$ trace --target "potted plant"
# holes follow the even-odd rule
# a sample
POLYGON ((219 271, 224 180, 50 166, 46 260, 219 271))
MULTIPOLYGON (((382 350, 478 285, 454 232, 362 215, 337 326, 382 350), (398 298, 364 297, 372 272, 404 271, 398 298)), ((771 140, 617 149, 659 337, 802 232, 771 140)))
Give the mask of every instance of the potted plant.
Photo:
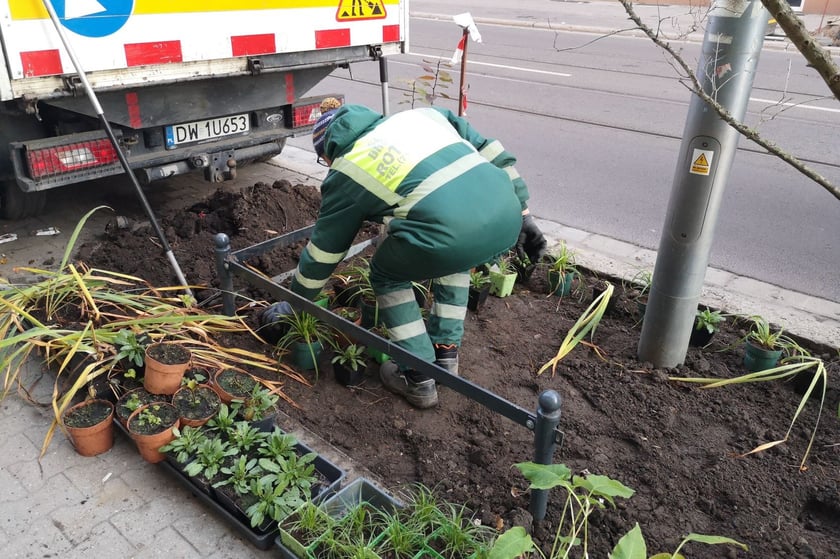
POLYGON ((95 456, 109 450, 113 445, 114 441, 113 424, 114 406, 111 402, 101 399, 91 399, 79 403, 65 410, 62 416, 62 422, 75 449, 81 456, 95 456))
POLYGON ((301 370, 315 370, 316 380, 318 373, 318 357, 323 349, 333 345, 334 339, 334 332, 328 325, 309 313, 293 311, 291 314, 285 315, 278 320, 288 325, 288 331, 278 340, 276 348, 287 351, 292 365, 301 370))
POLYGON ((489 276, 482 271, 476 270, 470 271, 470 282, 467 308, 472 311, 478 311, 485 303, 489 293, 491 282, 489 276))
POLYGON ((172 396, 172 402, 179 411, 182 425, 197 427, 207 422, 212 416, 216 414, 221 404, 221 400, 217 392, 207 384, 199 384, 195 379, 185 380, 182 387, 172 396))
POLYGON ((649 270, 638 270, 630 280, 630 285, 627 290, 631 298, 635 301, 639 314, 644 316, 653 277, 653 272, 649 270))
POLYGON ((573 250, 569 249, 565 243, 561 243, 559 250, 551 255, 546 255, 545 259, 548 265, 547 274, 548 286, 549 294, 561 297, 568 296, 571 292, 572 285, 575 278, 581 274, 576 267, 576 254, 573 250))
POLYGON ((790 338, 784 334, 782 329, 774 329, 764 317, 758 315, 749 316, 751 326, 745 338, 745 346, 744 365, 749 372, 756 372, 772 368, 776 366, 785 351, 796 350, 799 346, 790 338))
POLYGON ((259 384, 255 377, 250 374, 234 368, 230 367, 218 370, 214 377, 214 388, 218 393, 223 404, 230 404, 235 400, 243 400, 248 397, 259 384))
POLYGON ((238 410, 238 415, 244 419, 247 423, 253 423, 256 428, 266 430, 273 428, 276 415, 278 413, 277 404, 279 397, 275 392, 257 383, 252 390, 252 391, 243 401, 241 406, 238 410))
POLYGON ((186 427, 173 429, 174 439, 168 443, 160 447, 160 452, 165 454, 170 462, 182 471, 184 466, 194 459, 198 449, 204 442, 208 438, 205 430, 197 427, 185 426, 186 427))
POLYGON ((355 386, 361 383, 364 377, 366 367, 365 354, 365 346, 350 344, 345 347, 340 347, 336 348, 334 357, 332 359, 334 373, 337 381, 344 386, 355 386))
POLYGON ((490 281, 490 294, 502 298, 511 295, 516 279, 516 273, 507 255, 498 259, 494 267, 490 268, 488 276, 490 281))
MULTIPOLYGON (((370 346, 369 346, 364 350, 368 355, 374 359, 374 361, 380 364, 384 363, 390 359, 390 356, 384 352, 376 349, 370 346)), ((387 340, 389 337, 388 329, 381 325, 370 329, 371 333, 387 340)))
POLYGON ((172 441, 175 437, 173 430, 179 426, 180 413, 171 403, 163 402, 154 402, 140 407, 130 415, 126 426, 130 436, 135 443, 142 457, 149 462, 154 463, 163 461, 166 457, 159 449, 163 446, 172 441))
POLYGON ((168 342, 160 342, 148 346, 145 351, 144 388, 151 393, 172 395, 180 388, 183 375, 189 367, 191 353, 189 349, 180 344, 168 342))
MULTIPOLYGON (((335 307, 331 309, 333 313, 350 322, 360 327, 362 320, 360 308, 356 307, 345 307, 335 307)), ((335 347, 345 347, 351 343, 354 343, 352 339, 345 333, 339 330, 336 330, 335 335, 335 347)))
POLYGON ((715 332, 717 332, 721 325, 727 319, 718 311, 705 308, 703 309, 698 309, 694 320, 694 324, 689 341, 689 345, 697 347, 702 347, 707 345, 711 340, 715 332))
POLYGON ((168 397, 160 395, 152 394, 142 387, 139 387, 124 394, 120 397, 115 406, 115 413, 120 424, 125 426, 129 416, 136 410, 143 405, 158 401, 166 401, 168 397))
POLYGON ((236 455, 239 451, 228 440, 220 437, 207 437, 196 447, 194 459, 184 466, 183 470, 190 480, 206 493, 210 495, 211 485, 215 483, 226 458, 236 455))

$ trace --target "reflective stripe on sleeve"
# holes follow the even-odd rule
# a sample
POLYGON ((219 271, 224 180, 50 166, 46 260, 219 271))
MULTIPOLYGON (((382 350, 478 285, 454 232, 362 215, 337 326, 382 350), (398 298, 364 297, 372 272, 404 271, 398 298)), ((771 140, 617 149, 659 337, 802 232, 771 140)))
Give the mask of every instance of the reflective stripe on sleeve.
POLYGON ((511 166, 507 167, 503 169, 507 174, 513 183, 514 180, 522 178, 518 172, 515 167, 511 166))
POLYGON ((492 162, 493 160, 505 151, 503 146, 498 140, 494 140, 488 144, 483 147, 479 152, 485 159, 492 162))

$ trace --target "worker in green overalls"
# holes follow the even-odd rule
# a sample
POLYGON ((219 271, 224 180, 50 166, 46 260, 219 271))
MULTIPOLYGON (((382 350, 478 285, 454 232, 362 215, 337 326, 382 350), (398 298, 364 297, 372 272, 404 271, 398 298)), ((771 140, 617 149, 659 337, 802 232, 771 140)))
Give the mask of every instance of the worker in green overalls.
MULTIPOLYGON (((365 221, 384 223, 387 234, 371 259, 370 278, 379 308, 379 315, 393 343, 458 375, 458 350, 463 334, 471 268, 490 262, 513 247, 536 263, 545 251, 546 241, 527 208, 528 188, 513 166, 516 160, 498 141, 482 137, 466 121, 447 110, 432 107, 409 110, 386 117, 363 106, 347 105, 324 113, 313 128, 313 144, 319 160, 331 168, 321 187, 322 203, 314 231, 301 257, 290 289, 303 297, 314 298, 323 288, 365 221), (414 295, 411 282, 431 279, 433 299, 427 330, 414 295)), ((390 361, 380 367, 380 377, 384 385, 420 409, 437 405, 437 392, 434 380, 390 361)))

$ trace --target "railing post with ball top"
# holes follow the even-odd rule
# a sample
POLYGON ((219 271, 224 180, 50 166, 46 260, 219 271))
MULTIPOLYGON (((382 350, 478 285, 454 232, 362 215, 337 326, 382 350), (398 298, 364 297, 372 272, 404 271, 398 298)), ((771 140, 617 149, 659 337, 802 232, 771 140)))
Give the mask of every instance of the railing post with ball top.
MULTIPOLYGON (((546 390, 539 395, 535 425, 533 426, 535 443, 534 463, 548 465, 552 463, 557 443, 557 428, 559 424, 561 413, 560 409, 562 399, 559 393, 553 390, 546 390)), ((535 521, 540 521, 545 519, 548 496, 548 490, 532 490, 530 494, 529 511, 535 521)))

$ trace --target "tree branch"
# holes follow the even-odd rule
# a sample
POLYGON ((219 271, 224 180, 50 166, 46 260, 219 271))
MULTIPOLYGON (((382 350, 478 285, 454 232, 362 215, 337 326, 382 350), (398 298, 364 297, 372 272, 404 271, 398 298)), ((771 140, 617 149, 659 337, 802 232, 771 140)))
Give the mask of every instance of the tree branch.
POLYGON ((803 22, 799 19, 785 0, 761 0, 762 3, 775 19, 790 40, 813 68, 818 72, 829 88, 836 99, 840 100, 840 69, 833 63, 830 53, 818 43, 815 39, 805 28, 803 22))
MULTIPOLYGON (((720 118, 742 135, 765 149, 769 152, 787 163, 798 171, 824 188, 836 198, 840 200, 840 190, 828 180, 794 156, 783 151, 773 143, 765 139, 754 129, 750 128, 733 117, 729 111, 704 91, 694 71, 689 67, 681 56, 672 48, 668 42, 661 40, 653 30, 643 23, 633 8, 631 0, 619 0, 633 22, 658 46, 669 54, 686 74, 691 82, 692 92, 699 97, 717 113, 720 118)), ((762 2, 781 2, 784 0, 762 0, 762 2)), ((835 76, 840 76, 835 71, 835 76)), ((814 43, 813 38, 810 43, 814 43)))

